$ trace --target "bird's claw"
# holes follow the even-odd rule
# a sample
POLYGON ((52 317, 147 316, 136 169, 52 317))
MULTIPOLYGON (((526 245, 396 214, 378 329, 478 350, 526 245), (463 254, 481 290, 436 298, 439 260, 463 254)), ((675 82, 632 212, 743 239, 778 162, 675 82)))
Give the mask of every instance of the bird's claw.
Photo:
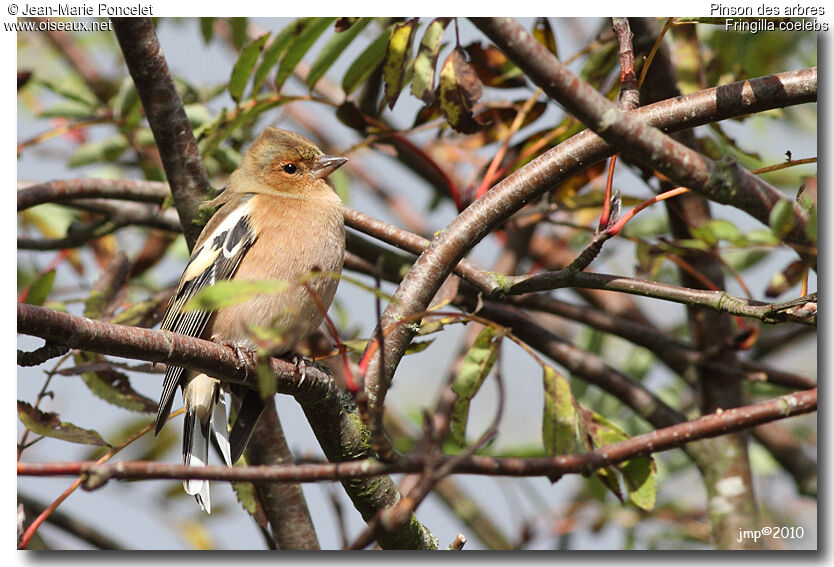
POLYGON ((239 342, 231 340, 218 339, 217 342, 222 345, 233 349, 236 357, 235 366, 236 369, 246 368, 248 377, 248 368, 256 366, 256 354, 255 350, 239 342))
POLYGON ((306 378, 306 361, 304 357, 295 355, 297 356, 293 356, 293 362, 300 377, 299 386, 302 385, 306 378))

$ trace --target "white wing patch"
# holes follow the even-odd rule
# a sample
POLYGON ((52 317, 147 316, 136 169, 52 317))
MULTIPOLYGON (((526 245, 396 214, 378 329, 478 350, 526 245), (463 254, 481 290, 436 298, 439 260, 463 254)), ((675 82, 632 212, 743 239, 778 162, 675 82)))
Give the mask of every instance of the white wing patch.
MULTIPOLYGON (((235 208, 212 232, 198 249, 194 251, 168 307, 160 328, 195 337, 200 337, 211 315, 210 311, 200 310, 183 312, 182 308, 197 292, 217 282, 231 278, 243 257, 256 238, 250 222, 249 208, 251 201, 247 201, 235 208)), ((160 431, 170 412, 174 393, 183 380, 184 368, 168 365, 156 422, 156 433, 160 431)))

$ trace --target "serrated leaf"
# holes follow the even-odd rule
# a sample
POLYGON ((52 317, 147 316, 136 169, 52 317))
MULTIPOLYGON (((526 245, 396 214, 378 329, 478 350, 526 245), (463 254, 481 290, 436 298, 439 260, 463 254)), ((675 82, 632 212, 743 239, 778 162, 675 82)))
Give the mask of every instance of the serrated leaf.
POLYGON ((324 45, 311 66, 306 81, 306 83, 311 90, 317 82, 327 71, 355 38, 360 33, 364 30, 373 18, 364 17, 360 19, 351 25, 344 31, 334 34, 324 45))
POLYGON ((346 96, 350 94, 372 74, 379 66, 383 61, 393 26, 388 26, 374 41, 369 44, 350 66, 343 77, 342 82, 342 88, 346 96))
POLYGON ((204 310, 212 311, 244 302, 257 295, 278 293, 288 287, 288 282, 276 280, 244 281, 222 280, 201 290, 183 306, 183 311, 204 310))
POLYGON ((67 163, 68 167, 77 167, 94 163, 115 161, 128 149, 128 143, 125 137, 121 135, 117 135, 101 141, 92 142, 88 142, 78 147, 69 159, 67 163))
POLYGON ((212 39, 214 34, 214 25, 215 17, 200 17, 199 20, 201 35, 205 44, 209 44, 212 39))
POLYGON ((280 92, 283 85, 286 80, 292 73, 297 65, 319 37, 337 19, 332 17, 325 18, 322 17, 318 18, 310 18, 304 27, 291 43, 288 47, 286 52, 279 65, 275 82, 276 90, 280 92))
POLYGON ((544 17, 537 17, 534 24, 532 35, 548 49, 552 53, 557 57, 559 57, 554 34, 548 18, 544 17))
POLYGON ((269 35, 268 33, 253 40, 243 48, 233 68, 229 83, 229 92, 233 100, 237 103, 241 101, 245 88, 254 69, 257 60, 263 50, 269 35))
POLYGON ((413 76, 411 88, 412 94, 422 100, 428 107, 434 102, 435 76, 435 68, 445 30, 451 19, 447 17, 434 19, 424 32, 413 66, 413 76))
POLYGON ((268 522, 259 500, 253 483, 245 482, 233 482, 232 487, 235 493, 237 499, 243 509, 252 516, 255 521, 265 530, 268 530, 268 522))
POLYGON ((56 413, 44 412, 25 402, 18 401, 17 406, 19 419, 31 431, 39 435, 63 440, 74 443, 93 445, 106 446, 107 444, 96 431, 81 428, 73 424, 61 421, 56 413))
POLYGON ((254 97, 259 92, 269 72, 276 64, 290 43, 301 31, 306 23, 306 19, 300 18, 282 29, 273 39, 266 48, 254 74, 252 92, 254 97))
POLYGON ((476 395, 484 381, 496 362, 501 341, 504 335, 499 335, 497 330, 492 327, 484 327, 465 356, 460 368, 451 386, 452 391, 457 395, 457 399, 454 403, 451 415, 450 430, 451 438, 460 446, 465 445, 465 436, 469 409, 472 398, 476 395))
POLYGON ((797 221, 797 216, 792 203, 786 199, 781 199, 776 202, 771 210, 769 217, 769 225, 771 229, 778 238, 783 238, 795 228, 797 221))
POLYGON ((53 269, 39 275, 30 285, 24 302, 31 305, 42 306, 53 286, 57 270, 53 269))
POLYGON ((406 70, 410 61, 412 43, 416 27, 418 22, 418 18, 413 18, 405 22, 398 22, 394 26, 388 42, 383 66, 384 94, 384 101, 392 110, 402 89, 405 85, 406 70))
POLYGON ((461 133, 470 134, 478 131, 481 127, 474 119, 472 112, 472 107, 482 95, 482 83, 466 60, 465 54, 462 49, 456 48, 446 59, 440 73, 439 96, 441 110, 452 128, 461 133))

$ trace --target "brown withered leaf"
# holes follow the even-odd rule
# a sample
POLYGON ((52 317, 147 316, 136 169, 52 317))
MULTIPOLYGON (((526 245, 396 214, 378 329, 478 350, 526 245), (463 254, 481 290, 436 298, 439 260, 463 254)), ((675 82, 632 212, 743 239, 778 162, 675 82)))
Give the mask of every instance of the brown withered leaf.
POLYGON ((806 271, 807 265, 799 259, 792 262, 780 272, 773 275, 770 282, 765 291, 765 295, 770 298, 777 297, 799 283, 806 271))
POLYGON ((438 118, 442 116, 439 102, 436 97, 435 97, 431 105, 421 107, 416 116, 413 124, 411 128, 415 128, 430 121, 438 118))
POLYGON ((364 115, 355 103, 351 100, 347 100, 339 106, 336 111, 336 116, 343 124, 360 132, 364 132, 368 124, 367 123, 364 115))
POLYGON ((438 90, 441 109, 452 128, 459 132, 466 134, 474 133, 480 130, 481 126, 473 117, 472 109, 474 105, 482 95, 482 82, 467 61, 464 51, 460 48, 456 48, 450 54, 445 61, 441 70, 438 90))
POLYGON ((351 27, 359 18, 355 17, 342 17, 338 18, 334 25, 335 32, 339 33, 345 31, 351 27))
POLYGON ((522 87, 526 84, 522 71, 512 63, 505 56, 497 47, 490 45, 485 48, 478 41, 464 47, 471 65, 485 86, 497 88, 513 88, 522 87))

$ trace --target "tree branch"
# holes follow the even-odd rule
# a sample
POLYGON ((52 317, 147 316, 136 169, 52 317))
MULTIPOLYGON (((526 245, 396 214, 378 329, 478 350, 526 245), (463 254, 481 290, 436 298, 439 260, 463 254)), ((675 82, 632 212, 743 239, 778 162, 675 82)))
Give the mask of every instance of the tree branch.
MULTIPOLYGON (((26 304, 18 304, 17 332, 51 339, 55 343, 100 353, 156 362, 163 362, 210 374, 227 382, 256 387, 256 367, 239 361, 233 349, 213 342, 166 331, 159 331, 106 323, 26 304)), ((327 458, 335 462, 370 458, 372 452, 368 442, 368 433, 353 406, 346 406, 331 377, 317 365, 308 365, 303 379, 298 374, 294 363, 272 357, 269 367, 276 377, 277 392, 294 396, 302 407, 327 458)), ((395 505, 401 497, 396 485, 388 476, 367 480, 350 480, 343 483, 348 495, 364 519, 372 518, 381 508, 395 505)), ((401 549, 436 549, 436 538, 412 515, 402 530, 379 537, 382 548, 401 549)))
POLYGON ((144 108, 160 154, 167 179, 170 183, 175 206, 178 212, 189 249, 193 248, 202 228, 196 223, 198 209, 210 186, 192 130, 159 44, 150 18, 112 18, 113 26, 127 65, 144 108))
POLYGON ((600 136, 636 162, 659 171, 679 185, 687 187, 714 201, 734 206, 743 210, 767 226, 770 213, 777 202, 784 201, 796 208, 797 224, 785 238, 787 242, 796 246, 804 253, 814 255, 816 246, 806 235, 803 215, 796 205, 767 183, 738 165, 729 155, 716 162, 674 140, 633 113, 623 112, 590 85, 574 74, 516 21, 511 18, 472 18, 473 23, 484 33, 539 87, 600 136))
MULTIPOLYGON (((395 370, 415 332, 410 326, 397 324, 425 311, 429 303, 454 266, 483 238, 527 203, 571 176, 612 154, 615 150, 591 131, 584 131, 545 153, 494 186, 482 197, 469 206, 435 237, 400 284, 393 301, 385 310, 380 324, 386 333, 384 356, 377 355, 370 360, 366 376, 366 384, 372 403, 381 405, 395 370), (384 369, 379 363, 385 361, 384 369)), ((657 128, 668 131, 681 130, 747 113, 808 102, 816 100, 817 70, 813 68, 733 83, 635 109, 631 114, 657 128)))
MULTIPOLYGON (((782 396, 763 402, 710 414, 697 419, 660 429, 584 453, 534 458, 471 456, 446 455, 438 458, 439 465, 452 464, 449 473, 475 474, 493 476, 536 476, 574 474, 590 474, 601 467, 614 465, 636 457, 678 448, 687 443, 746 429, 769 422, 815 411, 817 407, 817 389, 782 396)), ((95 488, 110 479, 205 479, 217 481, 280 482, 314 482, 366 478, 387 474, 421 472, 427 459, 439 457, 422 454, 410 454, 401 457, 396 463, 381 463, 373 459, 364 459, 351 462, 285 465, 266 467, 227 467, 216 465, 195 467, 139 461, 100 465, 88 462, 48 463, 18 463, 17 470, 19 476, 71 476, 86 475, 88 484, 95 488)))

